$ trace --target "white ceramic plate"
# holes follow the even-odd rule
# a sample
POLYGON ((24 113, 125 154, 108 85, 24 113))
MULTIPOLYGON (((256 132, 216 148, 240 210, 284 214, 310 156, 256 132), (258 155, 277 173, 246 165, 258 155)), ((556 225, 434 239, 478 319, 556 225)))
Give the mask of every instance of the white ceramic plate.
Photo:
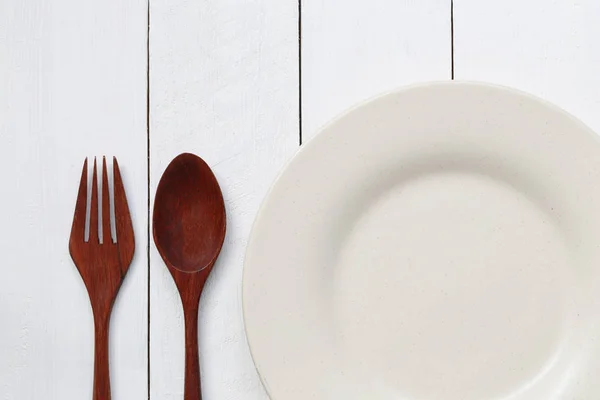
POLYGON ((508 89, 469 83, 440 83, 409 88, 369 101, 338 118, 298 152, 272 187, 255 222, 246 257, 243 288, 245 322, 252 356, 272 400, 394 400, 517 400, 600 399, 600 140, 593 132, 568 114, 538 99, 508 89))

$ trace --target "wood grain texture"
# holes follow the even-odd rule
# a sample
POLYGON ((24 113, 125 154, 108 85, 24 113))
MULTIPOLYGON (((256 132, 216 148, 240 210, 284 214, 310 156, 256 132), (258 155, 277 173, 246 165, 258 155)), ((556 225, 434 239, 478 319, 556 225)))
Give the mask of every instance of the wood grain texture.
POLYGON ((201 400, 201 379, 199 367, 198 340, 198 318, 199 302, 207 279, 221 250, 226 232, 226 217, 223 196, 216 178, 208 165, 198 156, 188 153, 183 153, 175 158, 166 169, 161 178, 155 196, 153 219, 153 234, 154 242, 172 276, 180 295, 185 321, 185 361, 184 400, 201 400))
POLYGON ((405 0, 345 1, 342 6, 339 2, 326 0, 303 0, 302 5, 302 114, 303 140, 309 140, 327 122, 348 108, 371 97, 406 85, 424 81, 449 79, 451 75, 450 0, 435 0, 417 1, 405 0))
POLYGON ((600 3, 594 0, 544 1, 526 1, 510 0, 499 2, 483 2, 475 0, 454 0, 455 44, 455 79, 486 81, 511 86, 540 96, 562 107, 579 118, 593 129, 600 133, 600 76, 598 72, 600 65, 600 48, 597 43, 600 36, 600 3))
MULTIPOLYGON (((244 334, 241 298, 242 267, 246 243, 258 207, 271 183, 285 162, 298 148, 298 3, 294 0, 211 1, 153 0, 151 4, 150 55, 150 89, 151 193, 155 192, 160 177, 170 161, 179 153, 192 152, 203 158, 213 170, 223 191, 227 215, 227 233, 223 249, 205 286, 199 312, 198 335, 203 392, 205 399, 239 400, 267 398, 253 365, 244 334)), ((154 246, 151 246, 151 333, 150 337, 151 399, 180 400, 183 395, 185 322, 175 284, 154 246)))
POLYGON ((98 191, 98 176, 96 159, 94 159, 91 194, 87 191, 88 163, 86 158, 80 180, 69 243, 69 251, 87 289, 93 314, 95 335, 94 350, 94 367, 93 400, 111 400, 109 357, 109 338, 111 314, 116 297, 124 279, 134 254, 135 242, 132 223, 122 179, 116 158, 113 158, 113 175, 114 179, 113 200, 110 200, 109 180, 106 161, 103 157, 101 176, 101 192, 98 191), (116 237, 112 238, 110 203, 114 204, 114 222, 116 237), (86 209, 88 197, 90 198, 89 217, 89 225, 86 230, 86 209))
MULTIPOLYGON (((0 399, 5 400, 55 399, 91 399, 94 362, 94 323, 86 289, 69 255, 68 242, 82 162, 86 156, 103 155, 116 156, 120 159, 135 231, 140 236, 146 231, 147 190, 145 108, 145 79, 146 7, 144 2, 136 0, 79 0, 33 1, 0 1, 0 149, 2 193, 0 252, 3 258, 0 283, 0 399)), ((136 255, 114 305, 110 336, 110 363, 113 400, 147 398, 147 260, 143 251, 136 255)))

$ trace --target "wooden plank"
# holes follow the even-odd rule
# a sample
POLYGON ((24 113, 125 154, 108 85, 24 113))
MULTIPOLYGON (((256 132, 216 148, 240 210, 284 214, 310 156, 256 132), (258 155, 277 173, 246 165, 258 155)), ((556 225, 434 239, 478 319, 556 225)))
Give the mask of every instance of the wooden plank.
MULTIPOLYGON (((162 173, 172 158, 182 152, 192 152, 204 158, 214 171, 225 196, 228 229, 222 253, 212 272, 202 297, 199 321, 199 342, 203 391, 206 398, 239 400, 266 398, 251 359, 244 334, 241 298, 242 266, 246 242, 258 207, 270 185, 283 164, 298 147, 298 6, 296 0, 211 1, 153 0, 151 4, 150 55, 150 84, 151 192, 153 196, 162 173)), ((182 399, 184 370, 184 332, 181 301, 169 273, 152 243, 150 277, 151 286, 150 323, 151 399, 182 399)))
POLYGON ((528 1, 509 0, 498 2, 483 2, 475 0, 455 0, 455 69, 456 79, 488 81, 521 89, 542 97, 566 109, 594 129, 600 132, 600 115, 598 111, 600 103, 600 49, 597 44, 600 33, 600 26, 597 22, 600 17, 600 3, 593 0, 546 1, 542 0, 528 1))
POLYGON ((67 0, 45 1, 0 1, 0 147, 2 195, 0 251, 3 261, 0 283, 0 396, 3 400, 52 399, 91 399, 93 371, 93 319, 86 289, 68 253, 68 241, 81 170, 85 156, 117 156, 120 162, 138 243, 137 252, 114 308, 110 336, 111 376, 113 399, 142 399, 147 397, 147 259, 145 250, 147 197, 146 140, 146 6, 142 0, 67 0))
POLYGON ((343 3, 325 0, 303 0, 302 5, 302 115, 303 139, 307 140, 314 136, 321 126, 351 106, 375 95, 406 85, 424 81, 449 79, 451 75, 450 0, 431 0, 421 1, 401 0, 347 1, 343 3))

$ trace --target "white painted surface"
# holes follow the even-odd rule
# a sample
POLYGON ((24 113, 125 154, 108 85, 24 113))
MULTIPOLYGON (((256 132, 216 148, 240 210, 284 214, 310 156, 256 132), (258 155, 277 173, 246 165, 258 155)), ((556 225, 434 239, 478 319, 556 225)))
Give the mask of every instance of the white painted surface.
POLYGON ((110 348, 113 400, 147 398, 147 262, 145 250, 147 200, 145 102, 146 59, 145 55, 146 19, 144 2, 139 0, 25 1, 2 0, 0 6, 0 148, 2 195, 0 214, 0 252, 2 259, 0 286, 0 398, 4 400, 71 399, 91 399, 93 362, 93 321, 86 289, 68 253, 68 241, 80 174, 85 156, 115 155, 119 159, 137 239, 137 252, 113 310, 110 348))
MULTIPOLYGON (((298 57, 297 4, 296 0, 215 1, 153 0, 151 11, 150 61, 151 125, 151 193, 155 190, 162 173, 172 158, 184 151, 200 155, 213 169, 225 196, 228 228, 224 246, 202 296, 199 320, 199 342, 203 391, 206 399, 240 400, 266 398, 250 357, 245 338, 241 308, 241 276, 245 246, 256 211, 267 189, 285 161, 294 153, 298 146, 298 57)), ((151 392, 152 399, 171 400, 182 399, 184 370, 184 332, 181 303, 174 282, 153 245, 151 251, 151 334, 150 338, 151 392)))
POLYGON ((482 80, 507 85, 536 94, 566 109, 598 132, 600 128, 600 49, 597 42, 600 35, 600 2, 594 0, 532 1, 507 0, 503 1, 454 0, 455 44, 455 79, 482 80))
MULTIPOLYGON (((92 323, 86 292, 66 250, 79 171, 84 155, 117 155, 121 163, 136 232, 137 253, 113 313, 111 354, 114 398, 146 399, 146 305, 146 166, 145 101, 146 3, 140 0, 94 2, 66 0, 48 2, 0 0, 0 127, 3 193, 0 249, 4 256, 0 286, 0 399, 80 399, 89 397, 92 374, 92 323), (30 245, 37 249, 19 256, 30 245)), ((242 326, 239 291, 244 247, 255 212, 273 178, 298 146, 298 3, 294 0, 266 0, 210 2, 152 0, 151 54, 151 191, 171 158, 182 151, 192 151, 204 157, 215 170, 227 198, 230 226, 224 254, 204 300, 200 346, 207 359, 203 365, 206 394, 224 399, 261 399, 265 396, 248 355, 242 326)), ((378 93, 420 81, 450 78, 450 0, 302 1, 303 140, 309 140, 323 124, 348 107, 378 93)), ((558 2, 534 1, 479 2, 474 0, 455 0, 456 78, 493 81, 528 90, 556 102, 599 131, 600 81, 597 72, 600 56, 596 44, 599 7, 594 0, 558 2)), ((183 336, 179 300, 169 277, 152 245, 151 395, 158 399, 180 398, 183 375, 183 336)))
POLYGON ((302 5, 302 82, 303 140, 310 140, 324 124, 350 107, 371 97, 398 87, 423 81, 450 79, 451 73, 450 0, 411 1, 407 0, 381 0, 367 1, 359 0, 340 2, 328 0, 303 0, 302 5))

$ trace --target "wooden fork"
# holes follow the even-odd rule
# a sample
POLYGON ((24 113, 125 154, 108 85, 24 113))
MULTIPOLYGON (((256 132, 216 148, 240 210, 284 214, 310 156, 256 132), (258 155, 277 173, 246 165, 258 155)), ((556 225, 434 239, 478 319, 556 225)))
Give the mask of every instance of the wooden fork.
POLYGON ((113 157, 114 202, 116 233, 116 242, 111 239, 111 229, 108 182, 106 159, 103 157, 102 178, 102 244, 99 239, 98 212, 98 193, 96 162, 95 158, 92 182, 89 233, 89 240, 85 241, 86 206, 87 196, 87 159, 86 157, 81 177, 69 244, 70 254, 86 286, 93 311, 95 330, 95 348, 93 400, 110 400, 110 389, 108 340, 110 316, 114 301, 134 254, 134 234, 126 197, 117 161, 113 157))

